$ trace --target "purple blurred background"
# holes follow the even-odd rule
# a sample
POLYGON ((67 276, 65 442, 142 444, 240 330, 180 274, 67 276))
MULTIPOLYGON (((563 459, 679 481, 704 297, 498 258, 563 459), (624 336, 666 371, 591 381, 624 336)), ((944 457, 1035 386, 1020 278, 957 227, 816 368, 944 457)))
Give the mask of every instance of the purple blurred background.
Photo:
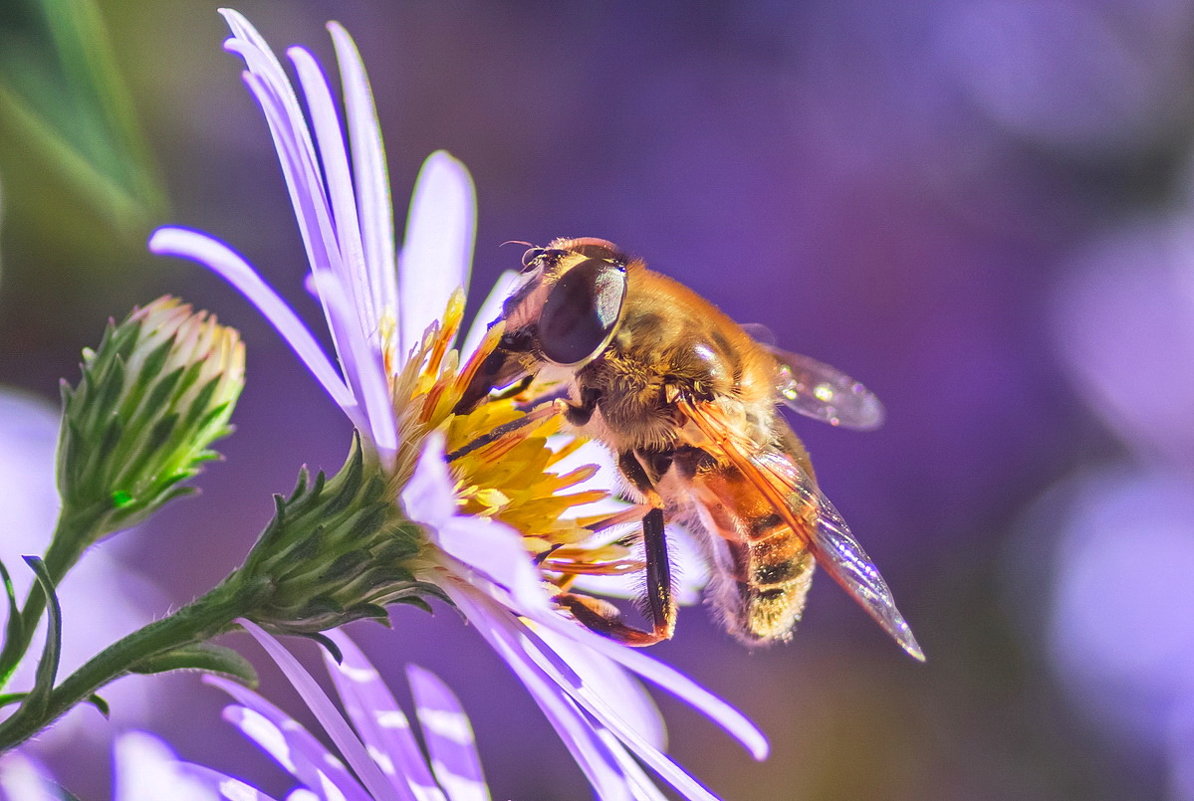
MULTIPOLYGON (((1194 242, 1191 173, 1194 6, 1175 0, 676 3, 260 2, 238 4, 277 49, 302 42, 330 61, 324 20, 336 17, 356 36, 375 85, 400 210, 424 155, 442 146, 469 165, 478 184, 479 222, 471 308, 520 253, 499 243, 564 235, 607 237, 710 298, 738 320, 768 325, 782 345, 841 367, 877 392, 889 408, 886 427, 865 435, 796 420, 825 488, 883 571, 930 659, 923 667, 906 658, 830 580, 819 580, 793 643, 750 654, 724 635, 699 607, 682 613, 677 640, 652 650, 750 713, 773 739, 774 757, 760 766, 664 696, 675 756, 726 799, 1194 799, 1194 609, 1188 588, 1194 549, 1194 242)), ((177 504, 120 542, 120 555, 181 605, 234 567, 271 513, 270 493, 290 489, 299 464, 337 467, 350 433, 343 417, 247 304, 200 267, 150 258, 142 244, 151 224, 179 222, 224 236, 316 322, 301 286, 304 256, 264 123, 243 87, 214 6, 178 0, 135 0, 102 9, 133 104, 169 193, 171 209, 123 231, 10 151, 2 172, 5 221, 0 242, 0 384, 55 399, 58 377, 76 378, 79 348, 97 343, 105 319, 169 291, 241 328, 249 347, 248 385, 235 419, 239 430, 201 480, 204 496, 177 504)), ((353 628, 369 653, 397 679, 406 661, 434 669, 456 689, 472 716, 495 798, 585 798, 582 778, 522 690, 453 612, 441 606, 432 619, 412 609, 395 612, 395 630, 353 628)), ((189 758, 285 789, 281 776, 217 719, 223 698, 191 677, 124 680, 169 691, 147 722, 189 758)), ((103 798, 103 749, 46 753, 82 797, 103 798)), ((298 699, 268 670, 265 693, 295 712, 298 699)), ((14 37, 28 20, 0 15, 14 37)))

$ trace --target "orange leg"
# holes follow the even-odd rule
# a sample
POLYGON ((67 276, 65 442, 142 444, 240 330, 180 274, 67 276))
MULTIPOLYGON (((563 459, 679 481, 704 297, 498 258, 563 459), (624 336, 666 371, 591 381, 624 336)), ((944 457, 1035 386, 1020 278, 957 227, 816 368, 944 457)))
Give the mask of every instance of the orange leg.
MULTIPOLYGON (((646 569, 646 588, 645 605, 652 627, 650 631, 644 631, 622 622, 619 610, 607 602, 571 593, 560 593, 555 600, 569 610, 578 621, 597 632, 634 647, 648 646, 672 637, 676 620, 676 604, 672 589, 671 569, 664 525, 663 502, 634 453, 628 451, 619 455, 619 469, 628 480, 644 497, 650 509, 642 517, 643 544, 646 569)), ((620 514, 639 511, 637 507, 620 514)))

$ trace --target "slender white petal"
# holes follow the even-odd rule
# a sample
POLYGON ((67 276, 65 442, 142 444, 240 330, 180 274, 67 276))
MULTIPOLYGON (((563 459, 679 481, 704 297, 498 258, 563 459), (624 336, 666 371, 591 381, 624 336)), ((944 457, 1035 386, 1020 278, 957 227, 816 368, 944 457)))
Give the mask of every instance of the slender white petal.
POLYGON ((382 770, 394 780, 409 782, 413 793, 421 801, 443 801, 444 796, 432 776, 406 717, 378 673, 357 646, 341 630, 326 632, 341 651, 343 659, 338 664, 329 653, 324 653, 325 663, 343 704, 361 738, 374 753, 375 762, 381 756, 392 765, 388 772, 383 764, 382 770))
POLYGON ((624 748, 613 733, 607 730, 600 730, 598 735, 611 751, 623 771, 635 798, 639 801, 669 801, 666 797, 633 757, 624 748))
POLYGON ((366 336, 377 331, 379 314, 371 296, 364 264, 364 251, 362 243, 352 176, 350 171, 343 130, 336 107, 322 70, 311 54, 301 47, 292 47, 287 52, 297 71, 310 113, 310 119, 314 130, 327 193, 332 209, 337 244, 340 252, 341 285, 345 287, 356 310, 356 322, 366 336))
POLYGON ((224 708, 223 717, 256 744, 285 770, 310 788, 334 784, 348 801, 369 801, 369 795, 338 758, 331 754, 325 746, 292 717, 254 692, 238 684, 219 677, 209 676, 204 678, 205 682, 221 689, 239 702, 224 708))
POLYGON ((519 278, 519 273, 508 269, 501 274, 488 295, 482 303, 465 337, 461 352, 466 355, 471 354, 481 344, 489 325, 498 319, 502 311, 504 301, 519 278))
POLYGON ((114 801, 159 801, 166 798, 178 801, 220 801, 215 789, 180 770, 175 755, 162 741, 151 735, 140 732, 130 732, 120 737, 115 743, 114 754, 116 769, 114 801))
POLYGON ((63 801, 63 796, 32 760, 20 753, 13 751, 0 756, 0 800, 5 801, 63 801))
POLYGON ((178 762, 176 768, 182 776, 200 783, 214 791, 222 801, 274 801, 273 797, 250 785, 237 779, 230 777, 204 766, 186 762, 178 762))
POLYGON ((401 341, 400 354, 403 358, 420 342, 426 328, 442 314, 452 293, 458 288, 467 288, 475 235, 475 191, 471 177, 463 164, 444 151, 436 151, 425 161, 417 179, 411 203, 399 265, 399 294, 405 299, 401 320, 401 341))
POLYGON ((590 630, 553 615, 533 615, 534 620, 561 635, 602 654, 674 695, 704 714, 739 741, 756 760, 764 760, 770 750, 766 738, 756 726, 740 712, 681 673, 632 648, 628 648, 590 630))
POLYGON ((363 402, 367 424, 363 431, 369 435, 384 465, 391 468, 398 445, 398 435, 388 383, 379 350, 366 340, 358 326, 342 285, 332 276, 325 273, 314 275, 315 286, 327 305, 329 327, 338 334, 338 340, 344 348, 338 352, 354 392, 363 402))
POLYGON ((598 736, 592 722, 580 713, 558 684, 545 675, 526 655, 519 642, 520 635, 512 617, 475 590, 450 584, 444 588, 467 618, 475 623, 477 630, 503 659, 528 690, 568 748, 602 801, 623 801, 633 797, 624 781, 618 762, 598 736))
POLYGON ((436 776, 451 801, 490 801, 491 797, 483 776, 471 724, 455 694, 433 673, 414 665, 408 665, 407 673, 421 729, 436 776))
POLYGON ((549 649, 555 652, 579 676, 581 684, 589 691, 613 705, 621 718, 655 748, 662 750, 667 746, 667 733, 663 718, 654 702, 641 683, 629 676, 623 668, 602 655, 581 647, 573 641, 546 629, 540 629, 536 633, 549 649))
POLYGON ((255 272, 241 256, 222 243, 202 233, 176 227, 166 227, 154 232, 149 241, 149 249, 156 254, 187 258, 207 266, 230 283, 263 314, 295 352, 337 404, 343 408, 355 425, 362 428, 365 421, 347 386, 310 332, 278 294, 255 272))
POLYGON ((238 619, 238 623, 257 640, 296 688, 338 749, 376 801, 395 801, 414 798, 408 788, 388 781, 341 715, 316 681, 280 643, 258 626, 244 619, 238 619))
POLYGON ((337 22, 328 23, 339 64, 356 186, 356 200, 372 296, 379 301, 381 309, 396 313, 398 306, 397 274, 393 210, 388 171, 378 116, 368 78, 359 52, 350 35, 337 22))

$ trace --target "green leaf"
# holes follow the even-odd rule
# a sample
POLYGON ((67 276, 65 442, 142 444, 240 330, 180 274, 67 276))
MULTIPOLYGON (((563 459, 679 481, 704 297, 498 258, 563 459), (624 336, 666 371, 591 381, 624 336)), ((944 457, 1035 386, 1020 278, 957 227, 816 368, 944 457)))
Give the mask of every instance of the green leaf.
POLYGON ((14 693, 0 694, 0 708, 19 702, 26 698, 28 695, 27 691, 14 693))
POLYGON ((134 231, 164 206, 164 194, 141 129, 134 116, 130 94, 118 68, 97 0, 5 0, 5 25, 0 25, 0 120, 9 129, 4 137, 3 153, 21 172, 21 181, 36 181, 38 175, 56 177, 107 222, 126 232, 134 231))
POLYGON ((40 710, 47 705, 56 679, 60 656, 61 642, 61 608, 56 593, 54 583, 43 561, 34 555, 22 557, 34 572, 47 601, 47 632, 43 652, 37 668, 34 686, 23 704, 34 710, 40 710))
MULTIPOLYGON (((0 576, 8 602, 8 616, 5 633, 5 641, 14 641, 20 638, 22 631, 22 619, 11 578, 2 560, 0 560, 0 576)), ((0 676, 0 686, 2 686, 6 677, 0 676)))
POLYGON ((250 687, 256 687, 258 682, 257 674, 251 664, 237 652, 229 648, 208 643, 198 643, 180 647, 171 651, 153 656, 134 665, 129 671, 141 674, 152 674, 178 670, 197 670, 231 677, 250 687))

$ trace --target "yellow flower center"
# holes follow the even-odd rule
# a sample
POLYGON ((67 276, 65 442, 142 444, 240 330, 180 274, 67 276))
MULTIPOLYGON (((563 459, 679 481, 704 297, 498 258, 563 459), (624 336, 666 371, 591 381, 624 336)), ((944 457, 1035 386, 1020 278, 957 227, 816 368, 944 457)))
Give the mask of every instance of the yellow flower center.
POLYGON ((530 421, 520 426, 513 424, 528 417, 528 406, 533 405, 534 391, 489 401, 465 415, 452 412, 477 369, 498 343, 503 330, 500 324, 491 328, 480 346, 461 364, 460 353, 451 347, 462 322, 464 299, 459 289, 452 297, 441 322, 429 328, 420 346, 400 373, 391 373, 401 445, 394 479, 396 488, 406 483, 412 472, 425 436, 436 429, 443 432, 460 513, 498 520, 521 533, 525 544, 547 578, 563 590, 577 574, 618 574, 640 569, 643 563, 632 557, 626 543, 609 541, 594 532, 609 515, 581 513, 583 507, 609 497, 605 490, 573 490, 598 472, 596 465, 586 465, 561 474, 554 468, 584 443, 583 438, 562 432, 559 415, 530 415, 530 421), (497 437, 494 430, 505 426, 497 437))

